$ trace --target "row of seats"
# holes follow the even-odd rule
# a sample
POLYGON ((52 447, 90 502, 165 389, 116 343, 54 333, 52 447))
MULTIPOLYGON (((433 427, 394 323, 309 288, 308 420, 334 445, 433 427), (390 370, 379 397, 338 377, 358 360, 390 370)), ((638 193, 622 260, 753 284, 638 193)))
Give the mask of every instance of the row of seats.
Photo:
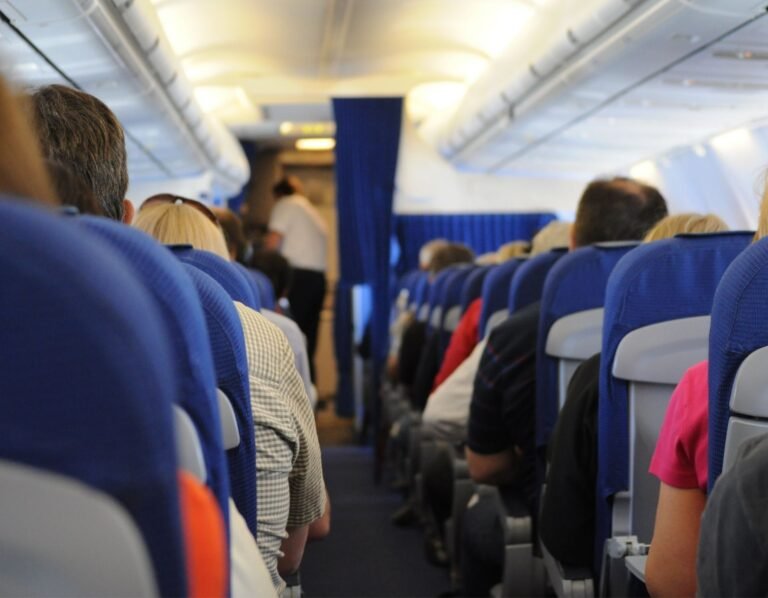
MULTIPOLYGON (((0 203, 0 320, 4 336, 0 393, 4 398, 4 412, 0 422, 0 476, 29 492, 2 493, 1 502, 20 514, 18 519, 0 518, 0 581, 10 593, 72 595, 197 595, 207 590, 187 574, 192 538, 185 522, 189 520, 188 505, 178 483, 179 470, 194 477, 211 491, 226 536, 203 539, 209 551, 220 547, 224 566, 228 561, 230 496, 255 537, 257 512, 254 433, 243 335, 233 299, 255 309, 273 300, 259 275, 240 269, 215 255, 185 247, 167 249, 135 229, 98 217, 63 217, 4 198, 0 203)), ((205 565, 215 570, 215 560, 205 565)))
MULTIPOLYGON (((458 294, 445 292, 449 279, 463 280, 463 292, 471 295, 469 281, 482 276, 483 311, 480 330, 486 336, 495 323, 534 301, 542 300, 537 358, 536 439, 542 454, 554 428, 570 377, 580 363, 595 353, 602 352, 600 376, 598 494, 595 566, 592 571, 573 571, 545 557, 549 583, 559 595, 590 595, 595 591, 594 574, 606 563, 603 592, 621 594, 626 588, 626 568, 614 566, 607 554, 632 557, 626 565, 642 578, 642 556, 651 540, 659 482, 647 472, 670 395, 687 368, 710 357, 710 484, 714 483, 723 465, 729 466, 743 440, 768 431, 768 412, 763 401, 768 337, 758 313, 768 275, 768 245, 762 241, 748 248, 753 234, 737 232, 708 235, 685 235, 640 246, 635 243, 604 243, 572 251, 554 250, 528 260, 519 258, 493 268, 450 268, 429 284, 424 273, 408 273, 399 284, 411 299, 411 307, 436 329, 450 335, 453 320, 444 315, 467 307, 458 294)), ((522 595, 539 590, 541 563, 532 550, 538 539, 517 532, 532 529, 529 512, 525 517, 504 517, 509 557, 505 573, 504 595, 522 595)), ((462 505, 455 503, 448 541, 452 564, 456 564, 462 505)), ((470 494, 466 480, 457 480, 453 500, 462 503, 470 494)), ((546 477, 542 459, 538 477, 546 477)))

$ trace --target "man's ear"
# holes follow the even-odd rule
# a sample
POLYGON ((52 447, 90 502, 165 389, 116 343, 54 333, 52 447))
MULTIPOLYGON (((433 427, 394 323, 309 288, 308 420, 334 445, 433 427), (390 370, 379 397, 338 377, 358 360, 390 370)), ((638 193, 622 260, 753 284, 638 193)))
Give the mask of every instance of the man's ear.
POLYGON ((124 208, 123 220, 122 220, 124 224, 131 225, 135 214, 135 209, 131 201, 127 199, 123 199, 123 210, 124 208))
POLYGON ((569 227, 569 250, 572 251, 576 249, 577 248, 575 238, 574 230, 574 226, 572 223, 569 227))

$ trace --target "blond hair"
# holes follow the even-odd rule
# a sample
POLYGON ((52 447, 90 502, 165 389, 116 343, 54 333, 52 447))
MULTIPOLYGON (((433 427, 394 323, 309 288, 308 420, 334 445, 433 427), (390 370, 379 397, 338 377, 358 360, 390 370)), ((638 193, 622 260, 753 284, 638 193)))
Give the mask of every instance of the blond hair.
POLYGON ((55 192, 43 160, 40 147, 31 125, 30 116, 25 113, 28 108, 21 97, 16 95, 4 80, 0 77, 0 129, 3 141, 0 145, 0 192, 32 199, 51 205, 59 205, 59 200, 55 192))
POLYGON ((164 244, 191 244, 194 248, 211 252, 229 261, 230 257, 224 236, 220 228, 213 224, 203 213, 191 206, 183 203, 158 203, 147 204, 141 208, 134 222, 135 227, 147 233, 164 244))
POLYGON ((552 221, 539 231, 532 240, 530 255, 533 256, 543 253, 557 247, 566 247, 570 245, 571 223, 560 221, 552 221))
POLYGON ((497 263, 502 263, 508 260, 525 255, 530 251, 531 245, 529 242, 519 240, 506 243, 499 247, 496 253, 497 263))
POLYGON ((727 224, 720 218, 713 214, 685 213, 667 216, 658 222, 645 236, 644 242, 650 242, 673 237, 680 234, 702 234, 723 232, 728 230, 727 224))

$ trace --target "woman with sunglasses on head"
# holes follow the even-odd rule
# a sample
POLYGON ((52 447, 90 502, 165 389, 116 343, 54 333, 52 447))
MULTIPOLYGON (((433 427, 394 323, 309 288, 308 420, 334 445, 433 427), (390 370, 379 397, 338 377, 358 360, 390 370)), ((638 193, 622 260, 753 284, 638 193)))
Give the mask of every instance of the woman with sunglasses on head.
MULTIPOLYGON (((313 536, 314 523, 325 519, 327 504, 314 417, 304 386, 294 364, 294 354, 284 334, 264 316, 240 303, 235 302, 245 338, 249 372, 249 382, 256 444, 259 448, 256 462, 257 484, 257 543, 278 594, 284 590, 285 584, 281 576, 287 576, 299 568, 308 534, 313 536)), ((164 244, 188 244, 199 250, 209 251, 229 261, 229 254, 222 230, 210 209, 201 202, 168 194, 150 197, 140 208, 134 225, 164 244)))

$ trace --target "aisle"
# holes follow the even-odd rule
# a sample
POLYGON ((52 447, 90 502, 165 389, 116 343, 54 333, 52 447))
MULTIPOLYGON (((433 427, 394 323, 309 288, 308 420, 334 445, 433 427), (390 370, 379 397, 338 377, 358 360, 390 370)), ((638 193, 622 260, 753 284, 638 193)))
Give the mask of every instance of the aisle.
POLYGON ((328 487, 333 498, 332 533, 327 539, 307 547, 302 566, 302 585, 307 598, 434 597, 449 588, 447 570, 436 568, 427 563, 423 555, 423 534, 419 528, 397 528, 389 522, 390 515, 401 503, 397 494, 374 484, 372 477, 372 453, 370 448, 354 446, 336 446, 323 448, 323 459, 328 487))

